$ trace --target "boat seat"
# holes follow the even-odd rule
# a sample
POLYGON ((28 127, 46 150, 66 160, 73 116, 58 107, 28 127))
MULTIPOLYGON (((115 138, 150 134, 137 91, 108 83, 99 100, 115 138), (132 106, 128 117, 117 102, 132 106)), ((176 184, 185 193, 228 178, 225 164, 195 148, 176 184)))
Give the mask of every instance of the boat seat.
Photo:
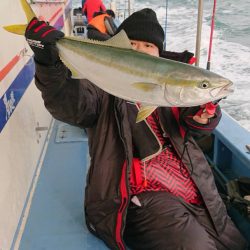
POLYGON ((73 30, 73 34, 76 36, 87 36, 87 27, 82 25, 78 26, 74 26, 73 30))
POLYGON ((73 11, 73 15, 76 16, 78 14, 82 14, 82 8, 80 7, 76 8, 74 8, 73 11))
POLYGON ((86 25, 87 27, 87 21, 86 16, 83 15, 82 12, 81 8, 75 8, 77 9, 73 9, 72 17, 73 35, 78 36, 83 36, 81 35, 87 36, 87 30, 86 25))
POLYGON ((48 146, 33 197, 32 202, 25 227, 20 241, 19 250, 26 250, 30 249, 35 250, 102 250, 108 249, 102 241, 92 235, 86 227, 83 209, 85 179, 89 162, 87 137, 83 130, 58 121, 56 121, 53 127, 48 146))

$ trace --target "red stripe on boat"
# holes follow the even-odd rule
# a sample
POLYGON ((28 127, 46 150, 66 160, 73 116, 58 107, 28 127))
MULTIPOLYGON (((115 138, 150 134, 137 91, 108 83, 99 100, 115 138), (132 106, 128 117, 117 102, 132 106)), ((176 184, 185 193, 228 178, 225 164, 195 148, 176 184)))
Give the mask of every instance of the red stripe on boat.
POLYGON ((59 14, 58 13, 62 11, 62 8, 59 8, 53 15, 49 20, 49 22, 54 21, 52 20, 56 18, 55 17, 59 14))
POLYGON ((4 79, 5 77, 17 63, 19 61, 20 57, 19 55, 16 55, 4 68, 0 70, 0 81, 4 79))
MULTIPOLYGON (((12 69, 17 63, 20 59, 20 55, 16 55, 5 67, 0 70, 0 80, 1 82, 12 69)), ((60 11, 62 11, 62 8, 59 8, 53 15, 49 20, 50 23, 56 16, 57 16, 60 11)), ((33 20, 30 24, 28 28, 29 30, 36 22, 37 24, 37 20, 33 20)), ((47 35, 46 33, 45 35, 47 35)))

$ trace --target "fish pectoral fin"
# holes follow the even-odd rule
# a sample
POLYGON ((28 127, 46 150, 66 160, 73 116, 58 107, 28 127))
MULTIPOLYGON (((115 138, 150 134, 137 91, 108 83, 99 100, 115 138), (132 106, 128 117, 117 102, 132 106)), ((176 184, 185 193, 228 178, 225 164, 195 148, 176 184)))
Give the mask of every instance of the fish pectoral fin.
POLYGON ((20 35, 24 35, 27 25, 28 24, 17 24, 15 25, 11 25, 2 27, 5 29, 5 30, 11 33, 17 34, 20 35))
POLYGON ((143 120, 144 120, 150 115, 154 112, 157 107, 158 106, 142 106, 139 110, 139 111, 136 118, 136 123, 141 122, 143 120))
POLYGON ((151 91, 157 87, 161 87, 157 84, 148 82, 136 82, 131 85, 137 89, 142 90, 146 92, 151 91))

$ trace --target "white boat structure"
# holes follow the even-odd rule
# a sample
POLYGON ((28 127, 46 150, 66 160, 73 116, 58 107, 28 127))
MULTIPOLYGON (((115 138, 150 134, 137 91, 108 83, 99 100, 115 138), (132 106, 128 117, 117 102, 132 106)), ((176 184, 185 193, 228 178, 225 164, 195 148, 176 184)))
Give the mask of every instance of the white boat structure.
MULTIPOLYGON (((26 22, 26 18, 18 1, 0 0, 0 7, 1 16, 0 23, 0 36, 1 40, 0 63, 0 250, 18 249, 23 250, 37 250, 44 249, 49 250, 108 249, 102 242, 90 234, 85 224, 83 210, 83 200, 85 180, 88 166, 88 138, 83 130, 54 120, 45 108, 40 93, 34 85, 34 68, 33 55, 24 37, 14 35, 5 31, 2 27, 7 25, 26 22)), ((250 133, 243 128, 227 114, 223 112, 223 118, 215 132, 207 141, 203 143, 209 160, 214 170, 220 190, 225 191, 226 184, 229 180, 243 176, 250 177, 250 133)), ((71 34, 79 28, 72 24, 72 0, 31 0, 30 3, 37 16, 46 20, 58 29, 62 29, 67 35, 71 34)), ((250 222, 239 213, 237 209, 232 208, 230 214, 246 238, 250 243, 250 222)), ((116 8, 121 13, 125 13, 123 9, 116 8)), ((114 1, 110 4, 114 7, 114 1)))

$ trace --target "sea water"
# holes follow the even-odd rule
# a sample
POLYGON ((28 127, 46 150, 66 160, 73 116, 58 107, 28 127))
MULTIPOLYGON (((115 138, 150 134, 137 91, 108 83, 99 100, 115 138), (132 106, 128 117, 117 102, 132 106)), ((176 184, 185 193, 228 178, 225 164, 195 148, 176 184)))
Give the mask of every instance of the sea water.
MULTIPOLYGON (((235 92, 220 102, 221 107, 235 119, 245 128, 250 131, 250 0, 228 0, 226 1, 217 1, 215 17, 215 27, 213 39, 211 62, 211 71, 219 74, 233 81, 235 88, 235 92)), ((134 10, 138 10, 146 7, 154 9, 164 29, 166 24, 166 49, 172 51, 180 52, 187 50, 191 52, 195 52, 198 0, 134 0, 134 10)), ((211 19, 214 1, 210 0, 204 0, 203 25, 202 29, 201 48, 200 67, 206 68, 209 44, 211 19)), ((80 1, 74 0, 72 3, 79 6, 80 1)), ((108 0, 104 2, 108 9, 110 1, 108 0)), ((121 3, 126 1, 117 1, 121 3)))

